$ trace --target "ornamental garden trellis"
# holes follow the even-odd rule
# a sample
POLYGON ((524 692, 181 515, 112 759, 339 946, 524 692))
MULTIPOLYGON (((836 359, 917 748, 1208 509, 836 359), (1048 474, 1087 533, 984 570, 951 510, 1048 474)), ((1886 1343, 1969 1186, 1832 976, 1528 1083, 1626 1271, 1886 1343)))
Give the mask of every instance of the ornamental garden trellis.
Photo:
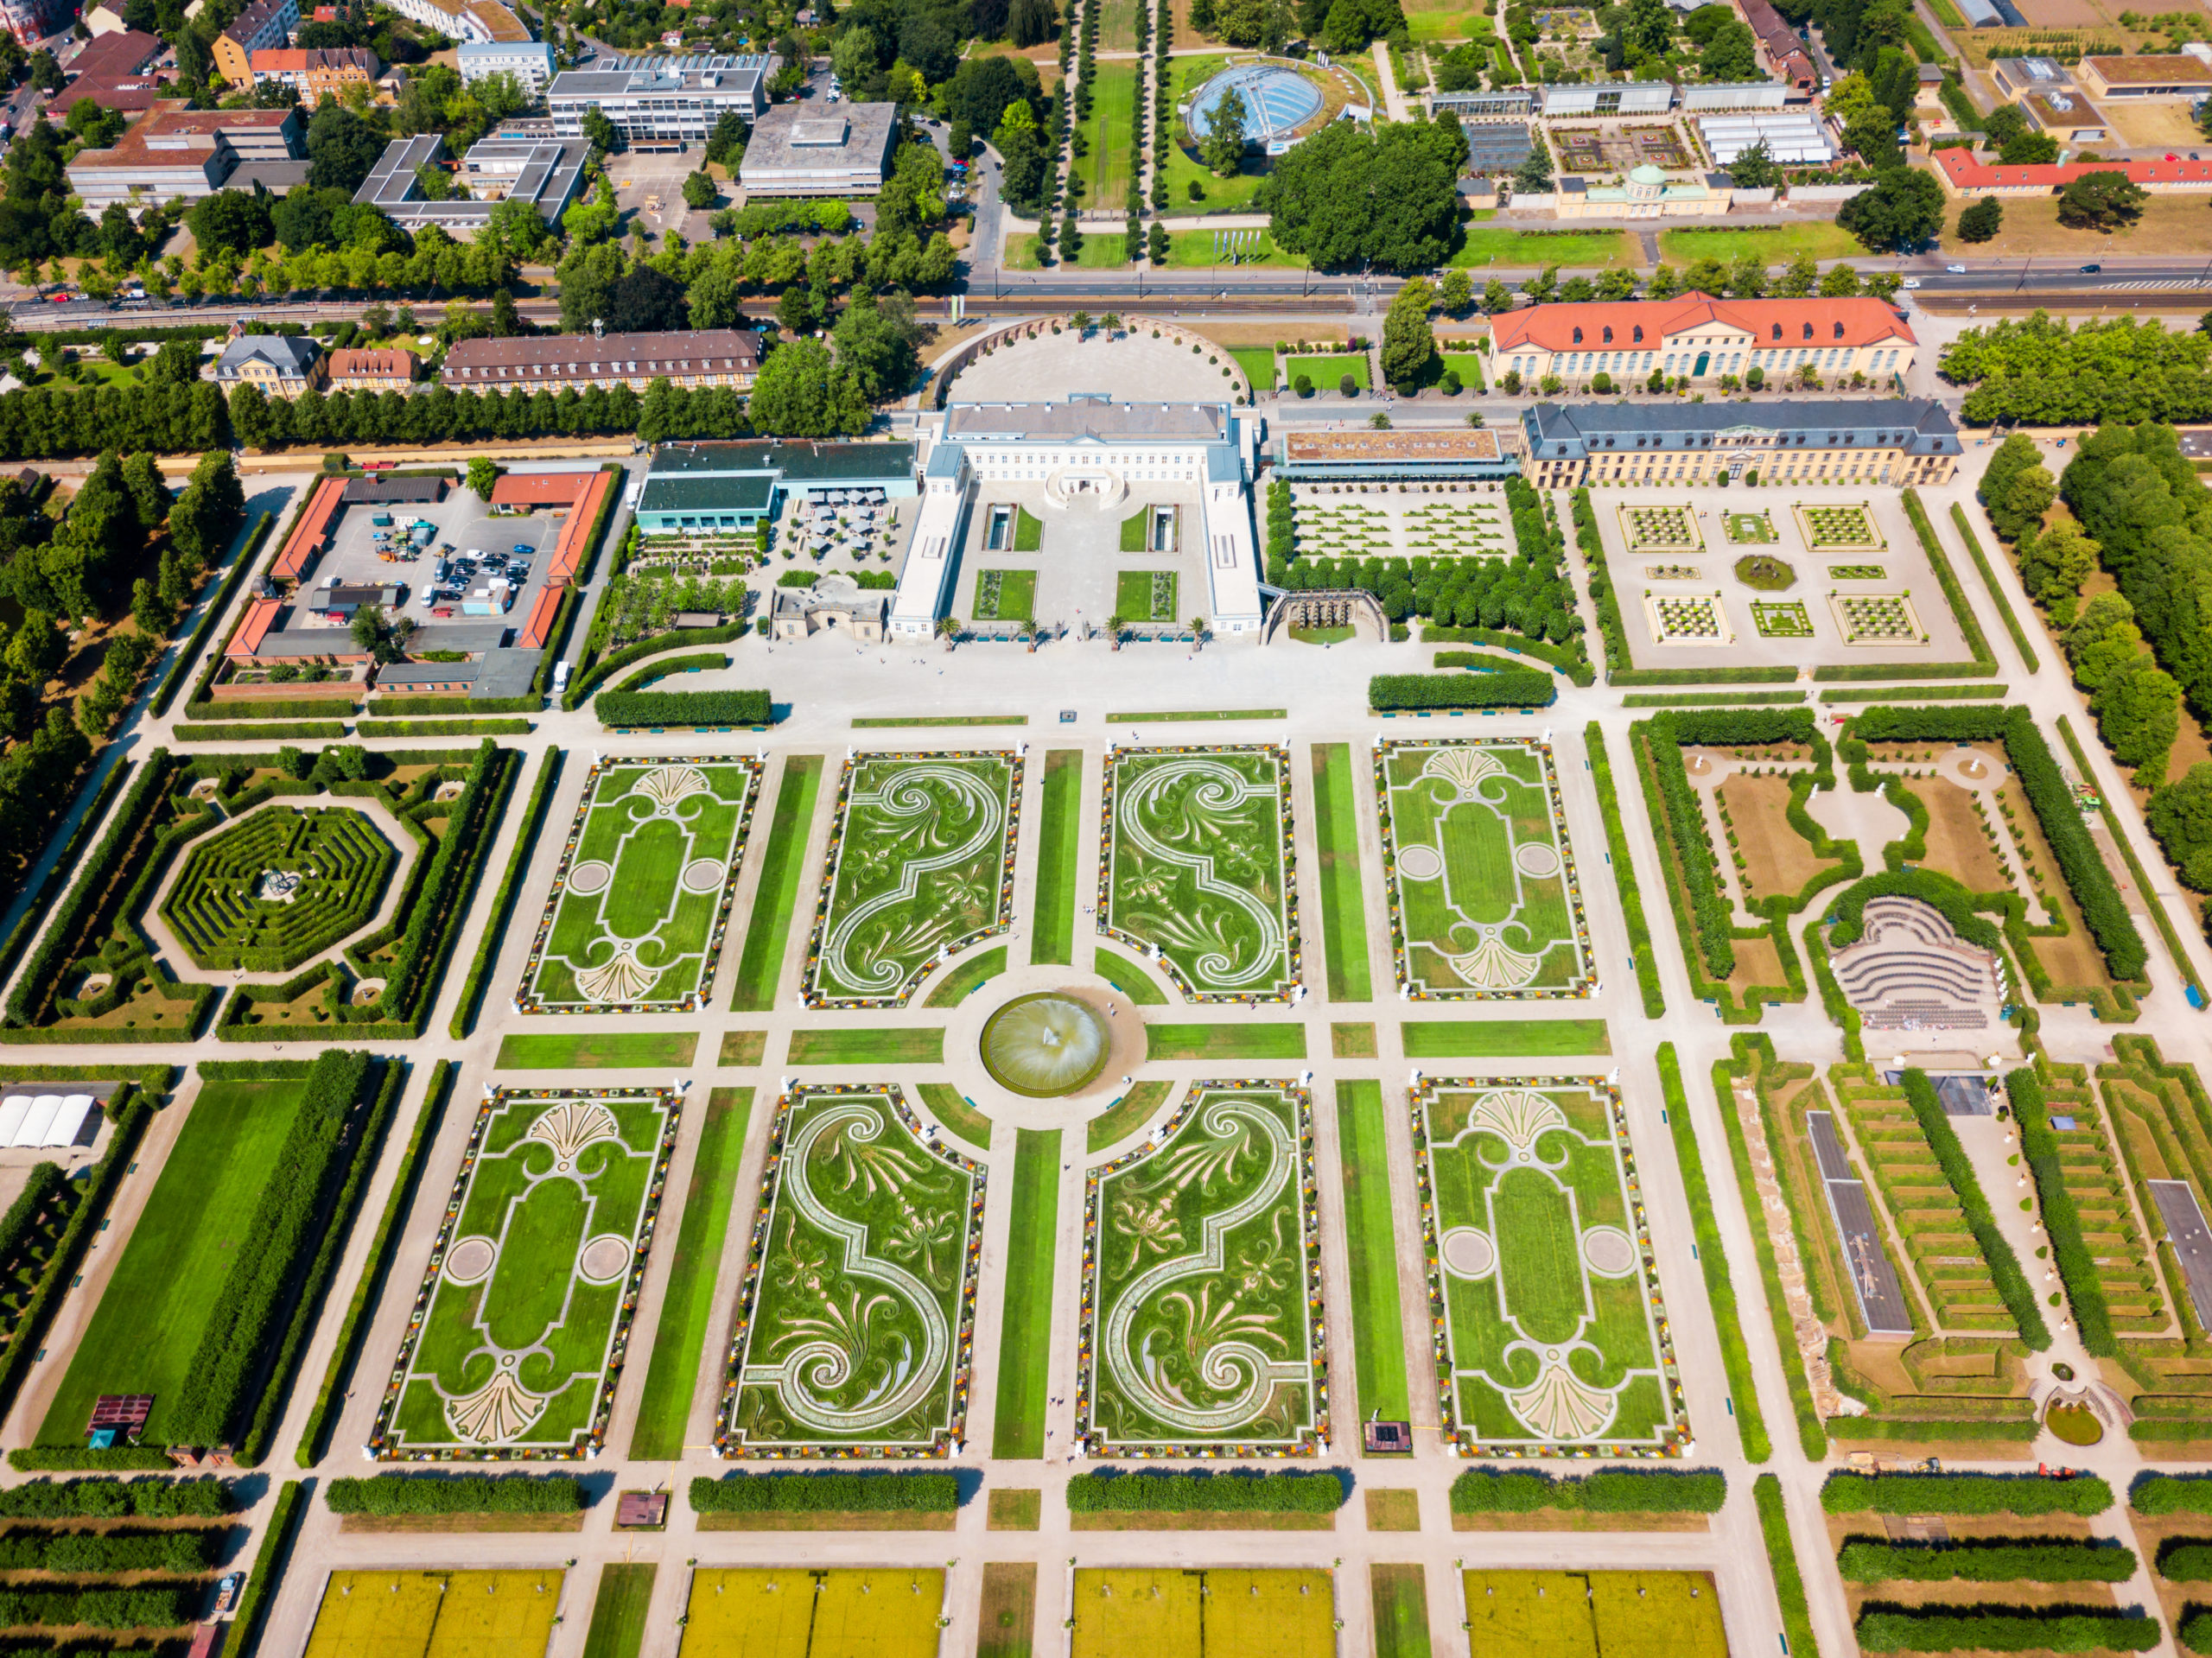
POLYGON ((391 1461, 575 1460, 602 1449, 648 1260, 681 1111, 675 1089, 486 1089, 367 1447, 372 1458, 391 1461), (558 1305, 548 1305, 549 1286, 558 1284, 558 1305))
POLYGON ((728 1351, 715 1446, 728 1459, 871 1459, 954 1457, 961 1450, 970 1394, 974 1323, 981 1261, 987 1171, 925 1131, 896 1083, 795 1086, 782 1099, 772 1127, 737 1320, 728 1351))
POLYGON ((727 933, 764 768, 760 759, 746 757, 600 757, 594 755, 514 1001, 518 1013, 696 1012, 711 983, 727 933), (683 856, 671 863, 670 836, 683 840, 683 856), (721 790, 733 781, 739 793, 734 801, 721 790), (623 914, 621 927, 610 921, 617 905, 623 914))
POLYGON ((1097 931, 1139 950, 1190 1001, 1245 1005, 1298 1001, 1303 993, 1295 891, 1296 854, 1286 747, 1274 744, 1122 748, 1117 742, 1109 748, 1102 791, 1097 931))
POLYGON ((1412 1092, 1413 1132, 1441 1427, 1465 1457, 1680 1457, 1690 1441, 1686 1401, 1659 1283, 1639 1175, 1618 1087, 1597 1077, 1420 1079, 1412 1092))
POLYGON ((836 813, 801 984, 809 1007, 859 1009, 904 1007, 931 969, 971 943, 1007 931, 1011 924, 1025 747, 1020 749, 849 754, 839 781, 836 813))
POLYGON ((1373 761, 1395 962, 1401 1000, 1482 1001, 1588 997, 1597 986, 1593 945, 1573 861, 1551 745, 1541 740, 1507 739, 1446 742, 1390 739, 1376 744, 1373 761), (1539 791, 1549 834, 1516 835, 1515 790, 1539 791), (1511 893, 1457 891, 1454 878, 1503 869, 1513 882, 1511 893), (1560 928, 1538 936, 1544 911, 1555 905, 1560 928), (1503 835, 1504 856, 1484 855, 1499 848, 1484 837, 1503 835), (1402 796, 1408 822, 1400 822, 1402 796))
POLYGON ((1194 1083, 1177 1111, 1131 1151, 1090 1170, 1086 1180, 1076 1404, 1077 1431, 1088 1455, 1125 1458, 1271 1458, 1326 1455, 1331 1422, 1311 1097, 1305 1087, 1246 1078, 1194 1083))

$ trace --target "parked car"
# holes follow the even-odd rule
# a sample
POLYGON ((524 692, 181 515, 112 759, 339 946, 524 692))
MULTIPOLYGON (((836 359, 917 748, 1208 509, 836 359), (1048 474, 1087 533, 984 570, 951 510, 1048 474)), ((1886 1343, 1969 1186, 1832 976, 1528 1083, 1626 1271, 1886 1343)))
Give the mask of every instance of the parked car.
POLYGON ((1944 268, 1948 274, 1967 274, 1967 267, 1962 264, 1950 264, 1944 268))
POLYGON ((2091 263, 2082 265, 2079 269, 2081 274, 2097 274, 2101 272, 2101 264, 2098 263, 2091 263))
POLYGON ((1903 289, 1910 290, 1916 290, 1922 285, 1916 277, 1908 277, 1904 279, 1901 284, 1903 289))

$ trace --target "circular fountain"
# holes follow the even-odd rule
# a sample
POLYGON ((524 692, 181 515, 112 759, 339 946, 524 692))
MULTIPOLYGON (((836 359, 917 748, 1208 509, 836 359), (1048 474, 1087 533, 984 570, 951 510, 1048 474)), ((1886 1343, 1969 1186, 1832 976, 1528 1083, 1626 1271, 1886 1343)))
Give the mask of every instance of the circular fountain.
POLYGON ((1086 1002, 1066 993, 1047 991, 1017 997, 990 1014, 980 1035, 980 1054, 986 1070, 999 1085, 1026 1097, 1049 1098, 1074 1093, 1096 1080, 1107 1064, 1111 1043, 1105 1017, 1086 1002))

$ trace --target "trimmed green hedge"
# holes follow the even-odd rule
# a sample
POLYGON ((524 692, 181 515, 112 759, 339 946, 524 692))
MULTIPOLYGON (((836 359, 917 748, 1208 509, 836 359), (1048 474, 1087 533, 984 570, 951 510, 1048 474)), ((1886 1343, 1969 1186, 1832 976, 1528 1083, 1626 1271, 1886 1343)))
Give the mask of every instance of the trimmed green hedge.
POLYGON ((1369 705, 1377 711, 1548 707, 1557 696, 1552 675, 1532 670, 1503 667, 1493 672, 1377 675, 1370 678, 1369 705))
POLYGON ((1847 1580, 1861 1583, 1892 1581, 2082 1582, 2123 1583, 2133 1577, 2139 1563, 2133 1551, 2124 1546, 2067 1539, 1971 1538, 1941 1546, 1853 1538, 1847 1542, 1838 1556, 1839 1571, 1847 1580))
POLYGON ((694 1477, 690 1489, 690 1501, 695 1513, 806 1513, 952 1512, 958 1505, 957 1477, 949 1473, 734 1473, 720 1478, 694 1477))
POLYGON ((224 613, 240 583, 250 572, 274 523, 273 514, 260 512, 246 541, 207 607, 200 619, 163 677, 150 705, 150 714, 156 718, 166 713, 206 642, 224 613))
POLYGON ((2060 1141, 2050 1125, 2042 1081, 2033 1069, 2023 1067, 2010 1072, 2005 1080, 2005 1094, 2019 1125, 2021 1149, 2038 1192, 2040 1213, 2084 1348, 2094 1357, 2115 1357, 2120 1352, 2094 1257, 2084 1237, 2078 1210, 2064 1182, 2060 1141))
POLYGON ((509 923, 525 866, 543 822, 545 808, 562 767, 562 750, 549 746, 540 761, 538 776, 518 829, 510 861, 484 923, 480 943, 449 1025, 449 1033, 456 1041, 465 1037, 473 1025, 505 928, 509 923))
POLYGON ((11 1449, 7 1455, 8 1466, 18 1472, 99 1471, 107 1472, 148 1472, 170 1470, 175 1465, 172 1458, 162 1447, 123 1445, 98 1449, 86 1445, 37 1445, 11 1449))
POLYGON ((659 680, 677 674, 727 669, 734 664, 734 658, 725 652, 709 652, 672 657, 649 663, 611 688, 617 694, 639 690, 659 680))
POLYGON ((1707 978, 1723 982, 1734 973, 1733 917, 1717 874, 1714 851, 1708 843, 1701 809, 1681 757, 1680 714, 1669 712, 1656 715, 1644 726, 1647 751, 1660 798, 1664 832, 1673 846, 1681 881, 1677 889, 1688 900, 1694 925, 1694 943, 1707 978))
POLYGON ((741 621, 708 628, 672 630, 629 645, 601 658, 585 671, 575 674, 562 698, 562 708, 573 712, 611 676, 632 664, 660 652, 740 639, 752 630, 749 623, 741 621))
POLYGON ((0 1490, 0 1518, 47 1520, 86 1518, 215 1518, 233 1513, 237 1508, 230 1485, 208 1477, 180 1480, 150 1478, 126 1481, 116 1478, 90 1477, 60 1482, 40 1480, 0 1490))
POLYGON ((576 1476, 562 1474, 489 1476, 384 1473, 372 1477, 337 1477, 325 1487, 326 1505, 332 1513, 382 1516, 472 1514, 570 1514, 586 1507, 583 1483, 576 1476))
POLYGON ((1596 670, 1579 649, 1516 633, 1475 626, 1463 627, 1425 625, 1420 632, 1422 644, 1476 644, 1490 645, 1546 663, 1580 688, 1587 688, 1594 683, 1596 670))
POLYGON ((1558 1477, 1542 1471, 1486 1469, 1464 1470, 1449 1490, 1452 1513, 1526 1513, 1545 1509, 1606 1514, 1719 1513, 1726 1500, 1726 1477, 1719 1470, 1638 1469, 1606 1471, 1580 1477, 1558 1477))
POLYGON ((487 715, 537 714, 544 711, 544 698, 536 696, 481 699, 467 696, 449 696, 378 693, 365 711, 372 719, 416 715, 473 717, 487 715))
POLYGON ((194 1575, 213 1566, 222 1552, 223 1531, 220 1528, 150 1531, 68 1532, 11 1531, 0 1535, 0 1571, 35 1571, 83 1575, 151 1571, 179 1575, 194 1575))
POLYGON ((766 726, 772 722, 772 705, 767 690, 728 690, 694 692, 601 692, 594 706, 601 725, 611 727, 728 726, 766 726))
POLYGON ((233 725, 181 725, 173 729, 174 739, 183 743, 270 741, 283 740, 335 740, 345 737, 346 727, 340 722, 302 721, 256 726, 233 725))
POLYGON ((2182 1646, 2191 1651, 2203 1653, 2212 1653, 2212 1610, 2198 1610, 2190 1612, 2181 1622, 2177 1631, 2177 1639, 2182 1646))
POLYGON ((1965 1516, 2005 1515, 2026 1516, 2063 1513, 2088 1518, 2102 1513, 2113 1505, 2113 1489, 2101 1477, 2080 1473, 2060 1479, 2035 1475, 1893 1473, 1872 1476, 1837 1471, 1829 1475, 1821 1490, 1821 1504, 1826 1513, 1894 1515, 1933 1514, 1965 1516))
MULTIPOLYGON (((2212 1474, 2177 1476, 2145 1472, 2132 1483, 2129 1492, 2130 1505, 2139 1513, 2153 1516, 2174 1514, 2212 1514, 2212 1474)), ((2185 1424, 2197 1431, 2192 1437, 2203 1437, 2202 1424, 2185 1424)))
POLYGON ((2026 1613, 2007 1604, 1933 1610, 1897 1608, 1868 1608, 1860 1613, 1856 1628, 1862 1650, 1872 1652, 1906 1651, 1933 1652, 1961 1650, 2086 1652, 2105 1650, 2149 1652, 2164 1639, 2160 1623, 2133 1610, 2055 1607, 2026 1613))
POLYGON ((1904 1093, 1958 1204, 1962 1216, 1990 1269, 1997 1289, 2031 1351, 2046 1351, 2052 1341, 2042 1310, 2012 1248, 1999 1230, 1986 1196, 1931 1081, 1924 1070, 1916 1066, 1904 1070, 1901 1081, 1904 1093))
POLYGON ((1955 526, 1967 546, 1988 592, 1999 609, 2001 619, 2019 652, 2029 674, 2039 672, 2039 661, 2027 634, 1997 580, 1994 570, 1961 505, 1955 502, 1950 508, 1955 526))
POLYGON ((0 1623, 10 1627, 83 1625, 98 1629, 175 1628, 191 1622, 206 1598, 203 1585, 145 1585, 130 1589, 12 1585, 0 1585, 0 1623))
POLYGON ((1646 1018, 1657 1019, 1665 1015, 1666 1005, 1656 950, 1642 901, 1600 724, 1593 720, 1585 727, 1586 749, 1607 833, 1609 854, 1646 1018))
POLYGON ((305 1509, 301 1482, 289 1479, 282 1485, 234 1619, 230 1658, 254 1658, 263 1623, 280 1582, 293 1537, 305 1509))
POLYGON ((1253 1474, 1222 1473, 1088 1472, 1072 1477, 1066 1488, 1067 1503, 1071 1513, 1138 1512, 1271 1512, 1332 1514, 1346 1501, 1346 1483, 1334 1472, 1287 1471, 1253 1474))
POLYGON ((76 825, 57 851, 54 861, 24 912, 0 948, 0 981, 12 974, 54 903, 67 886, 104 819, 108 804, 128 780, 132 763, 118 754, 93 791, 76 825))
POLYGON ((1792 1658, 1820 1658, 1820 1648, 1810 1620, 1808 1602, 1789 1528, 1779 1477, 1764 1472, 1755 1478, 1754 1491, 1763 1537, 1767 1550, 1783 1619, 1786 1649, 1792 1658))
POLYGON ((2158 1557, 2157 1568, 2159 1574, 2175 1582, 2200 1582, 2212 1580, 2212 1540, 2177 1538, 2165 1542, 2158 1557))
POLYGON ((533 728, 532 721, 518 718, 394 721, 364 719, 357 722, 356 734, 362 739, 397 739, 434 736, 483 736, 528 734, 533 728))
POLYGON ((353 717, 360 712, 361 704, 358 698, 334 696, 289 699, 221 701, 211 698, 187 703, 182 717, 188 721, 259 721, 275 720, 308 720, 353 717))

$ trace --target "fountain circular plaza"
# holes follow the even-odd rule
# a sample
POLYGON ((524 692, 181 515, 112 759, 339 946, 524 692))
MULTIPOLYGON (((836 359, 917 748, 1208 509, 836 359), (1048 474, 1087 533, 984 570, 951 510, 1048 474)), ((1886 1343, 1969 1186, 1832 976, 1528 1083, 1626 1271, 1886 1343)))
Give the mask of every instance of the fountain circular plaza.
POLYGON ((1056 1097, 1077 1092, 1096 1080, 1106 1065, 1112 1044, 1105 1018, 1086 1002, 1071 994, 1042 991, 1016 998, 999 1008, 985 1021, 979 1045, 982 1064, 995 1083, 1011 1091, 1032 1098, 1056 1097))

